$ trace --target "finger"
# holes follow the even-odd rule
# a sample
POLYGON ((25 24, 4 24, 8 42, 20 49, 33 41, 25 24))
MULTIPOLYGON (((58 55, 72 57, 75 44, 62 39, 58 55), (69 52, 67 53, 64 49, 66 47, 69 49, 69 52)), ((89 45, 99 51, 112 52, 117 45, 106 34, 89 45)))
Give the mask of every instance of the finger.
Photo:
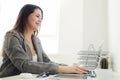
POLYGON ((81 70, 86 71, 90 71, 84 68, 82 68, 78 66, 75 66, 81 70))
POLYGON ((89 72, 79 69, 81 68, 75 67, 74 68, 74 72, 78 74, 88 73, 89 72))
POLYGON ((88 73, 88 70, 84 69, 85 68, 81 68, 77 66, 76 67, 76 71, 80 71, 78 72, 83 74, 84 72, 84 74, 88 73))
POLYGON ((80 70, 76 70, 75 73, 78 74, 86 74, 88 72, 80 70))

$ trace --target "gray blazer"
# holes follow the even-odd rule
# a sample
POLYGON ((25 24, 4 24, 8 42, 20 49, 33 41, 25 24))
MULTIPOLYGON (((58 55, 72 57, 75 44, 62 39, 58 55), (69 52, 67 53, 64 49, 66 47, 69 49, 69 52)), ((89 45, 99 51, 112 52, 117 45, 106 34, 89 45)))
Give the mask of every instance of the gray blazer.
POLYGON ((35 48, 37 56, 37 61, 39 62, 33 62, 32 59, 32 55, 30 49, 25 41, 23 36, 22 33, 13 31, 10 31, 6 33, 5 38, 4 44, 3 47, 3 53, 2 51, 3 57, 3 62, 0 69, 0 77, 5 77, 10 76, 17 75, 21 73, 28 73, 39 74, 43 72, 49 72, 50 74, 54 74, 58 73, 57 69, 59 64, 57 64, 51 61, 48 57, 44 52, 42 49, 41 44, 39 39, 33 35, 32 38, 33 44, 35 48))

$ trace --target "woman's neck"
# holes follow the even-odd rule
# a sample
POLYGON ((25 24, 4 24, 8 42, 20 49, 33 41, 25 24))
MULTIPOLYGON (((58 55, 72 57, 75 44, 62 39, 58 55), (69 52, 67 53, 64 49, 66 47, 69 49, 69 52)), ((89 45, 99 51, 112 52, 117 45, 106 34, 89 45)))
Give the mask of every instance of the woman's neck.
POLYGON ((28 41, 32 40, 31 39, 31 37, 33 33, 32 31, 26 29, 24 32, 24 38, 28 41))
POLYGON ((34 47, 31 36, 32 36, 32 32, 25 31, 24 33, 24 37, 25 41, 29 47, 31 51, 32 55, 35 55, 35 51, 34 47))

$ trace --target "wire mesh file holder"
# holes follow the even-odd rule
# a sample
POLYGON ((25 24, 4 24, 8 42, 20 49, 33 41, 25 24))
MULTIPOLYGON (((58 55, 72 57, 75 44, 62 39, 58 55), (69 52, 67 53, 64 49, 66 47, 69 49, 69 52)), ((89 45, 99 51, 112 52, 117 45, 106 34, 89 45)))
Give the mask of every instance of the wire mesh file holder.
POLYGON ((88 50, 84 51, 80 51, 78 54, 79 56, 78 60, 79 58, 79 64, 80 66, 89 70, 95 70, 93 69, 97 68, 99 62, 100 56, 101 51, 100 53, 100 51, 96 51, 93 44, 91 44, 88 46, 88 50))
POLYGON ((93 44, 90 44, 88 48, 88 53, 86 57, 86 64, 85 64, 87 69, 87 66, 89 70, 91 70, 90 67, 93 67, 95 69, 97 66, 97 62, 96 62, 98 58, 97 52, 96 52, 93 44), (92 61, 91 62, 91 60, 92 60, 92 61))
POLYGON ((89 50, 83 50, 79 52, 78 53, 79 57, 78 58, 79 62, 78 63, 79 66, 89 70, 89 74, 88 75, 92 77, 96 77, 95 69, 97 68, 100 62, 102 51, 102 47, 103 43, 101 44, 100 45, 98 50, 96 50, 93 44, 89 44, 88 49, 89 50))

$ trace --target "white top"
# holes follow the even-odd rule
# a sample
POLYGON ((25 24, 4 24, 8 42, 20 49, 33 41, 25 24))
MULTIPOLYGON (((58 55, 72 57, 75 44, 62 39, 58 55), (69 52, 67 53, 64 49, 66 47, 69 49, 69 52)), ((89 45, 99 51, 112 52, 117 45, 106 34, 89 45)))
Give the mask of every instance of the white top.
POLYGON ((33 61, 37 62, 37 56, 36 53, 33 57, 33 61))

